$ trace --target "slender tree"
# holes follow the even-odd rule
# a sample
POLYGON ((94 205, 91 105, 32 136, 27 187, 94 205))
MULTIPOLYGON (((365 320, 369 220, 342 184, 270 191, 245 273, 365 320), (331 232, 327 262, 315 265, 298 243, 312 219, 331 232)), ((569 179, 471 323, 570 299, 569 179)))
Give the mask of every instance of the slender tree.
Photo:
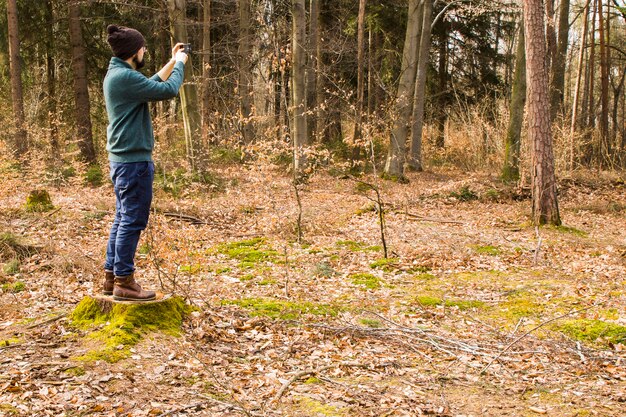
POLYGON ((551 119, 554 120, 557 114, 562 111, 563 107, 565 80, 565 73, 567 61, 566 59, 567 55, 569 32, 569 22, 570 0, 560 0, 559 11, 558 36, 556 51, 551 69, 550 97, 551 109, 551 119))
POLYGON ((7 10, 9 43, 9 59, 13 114, 15 125, 15 129, 13 149, 16 157, 22 157, 28 150, 28 139, 25 127, 25 118, 21 74, 20 42, 19 39, 17 8, 16 0, 7 0, 7 10))
POLYGON ((524 117, 524 113, 526 100, 526 76, 525 41, 523 21, 519 29, 518 45, 516 51, 516 59, 512 90, 510 104, 510 117, 505 142, 505 151, 504 164, 502 174, 503 179, 510 181, 519 179, 519 166, 521 135, 524 117))
POLYGON ((392 111, 393 124, 390 136, 388 154, 385 169, 385 174, 390 177, 399 179, 404 177, 404 166, 406 155, 406 145, 409 125, 412 112, 413 96, 415 88, 416 67, 421 23, 420 14, 420 0, 409 0, 408 7, 408 16, 399 82, 392 111))
POLYGON ((82 158, 89 163, 96 163, 96 155, 93 141, 92 126, 90 114, 90 103, 88 85, 87 70, 86 51, 82 34, 80 2, 76 0, 69 1, 69 30, 72 53, 72 64, 74 84, 75 114, 78 138, 78 143, 82 158))
MULTIPOLYGON (((202 135, 201 119, 199 110, 197 86, 192 82, 193 74, 192 56, 190 56, 185 66, 185 82, 181 88, 180 93, 187 157, 188 162, 194 172, 203 172, 206 168, 206 152, 201 141, 202 135)), ((179 42, 188 42, 188 36, 186 22, 186 0, 168 0, 168 10, 174 38, 174 43, 179 42)))
POLYGON ((552 138, 549 101, 548 73, 545 60, 546 50, 546 44, 544 20, 544 11, 542 5, 542 0, 524 0, 524 30, 526 37, 525 47, 526 57, 527 89, 529 121, 529 141, 531 145, 531 171, 532 207, 533 219, 536 224, 561 224, 557 200, 557 195, 552 146, 552 138))
POLYGON ((312 110, 308 115, 307 126, 308 131, 307 135, 310 143, 316 140, 319 133, 317 122, 318 103, 317 99, 319 94, 318 89, 318 49, 320 46, 319 24, 320 14, 320 0, 310 0, 308 44, 307 55, 308 55, 307 76, 307 107, 312 110))
POLYGON ((609 93, 608 89, 609 83, 609 75, 608 52, 606 30, 606 22, 609 20, 604 18, 602 5, 602 1, 598 0, 598 17, 599 33, 600 55, 601 96, 600 97, 601 104, 600 133, 601 137, 600 148, 600 161, 602 165, 611 154, 611 144, 609 138, 609 93))
POLYGON ((580 96, 581 81, 583 72, 583 67, 585 52, 587 41, 588 23, 589 5, 591 0, 587 0, 582 13, 583 25, 581 42, 578 59, 577 70, 577 74, 575 84, 574 96, 572 106, 572 114, 570 128, 570 142, 569 163, 570 169, 574 168, 575 141, 574 137, 577 124, 578 114, 578 107, 580 96))
POLYGON ((430 54, 433 0, 424 0, 423 21, 420 40, 419 56, 415 86, 413 110, 413 119, 411 133, 411 137, 410 156, 408 160, 408 164, 410 168, 416 171, 423 171, 422 158, 422 137, 424 117, 425 91, 427 76, 427 72, 430 54))
POLYGON ((366 0, 359 0, 359 5, 357 33, 357 97, 354 134, 354 140, 355 148, 357 151, 354 156, 358 156, 359 142, 362 137, 362 128, 364 109, 365 81, 365 61, 364 57, 365 53, 364 37, 365 31, 365 12, 366 0))
POLYGON ((306 97, 306 31, 305 0, 292 0, 292 35, 293 71, 292 78, 293 110, 293 131, 292 131, 294 147, 294 170, 297 175, 302 174, 306 167, 306 147, 308 144, 306 110, 307 112, 306 97))
POLYGON ((202 48, 202 134, 203 138, 208 141, 211 128, 211 95, 210 84, 211 64, 211 38, 210 34, 211 28, 211 0, 203 0, 203 7, 202 48))
POLYGON ((52 0, 46 0, 44 9, 46 21, 46 40, 45 44, 46 56, 46 75, 47 97, 48 122, 49 126, 49 138, 51 150, 51 157, 56 160, 60 160, 59 147, 57 115, 56 78, 54 51, 54 17, 52 0))
POLYGON ((253 85, 251 54, 252 48, 252 44, 250 0, 239 0, 239 46, 238 50, 239 72, 238 88, 240 107, 240 121, 242 138, 244 143, 251 143, 254 139, 254 126, 251 119, 252 115, 253 85))

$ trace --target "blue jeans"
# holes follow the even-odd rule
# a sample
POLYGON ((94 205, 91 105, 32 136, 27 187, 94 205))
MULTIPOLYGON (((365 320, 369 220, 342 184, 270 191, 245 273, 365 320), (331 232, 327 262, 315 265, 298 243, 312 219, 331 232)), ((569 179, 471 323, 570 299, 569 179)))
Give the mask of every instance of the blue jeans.
POLYGON ((115 218, 110 233, 106 256, 105 269, 113 271, 116 276, 128 276, 134 272, 134 258, 141 232, 145 229, 148 221, 152 196, 152 188, 154 176, 154 166, 152 162, 119 163, 110 161, 110 173, 116 197, 116 205, 115 218))

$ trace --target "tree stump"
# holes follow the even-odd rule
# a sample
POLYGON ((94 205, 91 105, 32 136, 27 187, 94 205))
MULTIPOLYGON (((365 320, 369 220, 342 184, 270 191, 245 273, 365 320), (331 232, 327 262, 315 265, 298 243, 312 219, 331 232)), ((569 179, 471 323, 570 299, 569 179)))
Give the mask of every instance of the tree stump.
POLYGON ((182 321, 191 309, 180 296, 157 294, 157 299, 147 302, 115 301, 111 296, 104 296, 86 297, 79 303, 70 316, 70 321, 73 326, 87 332, 85 339, 89 349, 86 354, 76 358, 83 360, 105 360, 109 362, 116 362, 130 356, 130 347, 138 343, 144 335, 154 332, 175 336, 179 336, 181 332, 182 321))

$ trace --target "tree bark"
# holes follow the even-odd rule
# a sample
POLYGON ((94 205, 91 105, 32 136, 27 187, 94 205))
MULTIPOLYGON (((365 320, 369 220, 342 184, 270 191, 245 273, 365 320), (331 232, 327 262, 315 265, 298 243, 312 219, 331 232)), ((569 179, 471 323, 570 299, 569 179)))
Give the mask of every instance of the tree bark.
POLYGON ((609 77, 608 52, 606 30, 606 22, 603 15, 602 2, 603 1, 599 0, 598 4, 600 55, 601 89, 601 108, 600 131, 601 136, 600 151, 600 162, 602 166, 609 159, 611 152, 611 144, 609 138, 609 120, 608 116, 609 112, 609 93, 608 89, 609 77))
POLYGON ((523 21, 519 29, 519 36, 518 45, 516 51, 516 62, 510 104, 510 118, 505 143, 505 151, 504 164, 502 174, 503 179, 509 181, 515 181, 519 179, 519 166, 521 135, 523 124, 526 99, 526 74, 525 41, 523 21))
POLYGON ((13 115, 15 123, 15 128, 13 148, 13 152, 16 157, 21 157, 25 155, 28 150, 28 139, 25 124, 25 118, 21 74, 21 65, 20 48, 16 0, 7 0, 7 11, 9 42, 9 58, 11 85, 13 115))
POLYGON ((574 169, 575 151, 575 142, 574 138, 578 116, 578 106, 580 94, 581 81, 583 72, 584 54, 586 48, 588 27, 588 19, 589 5, 591 0, 587 0, 583 10, 582 18, 583 20, 583 26, 581 43, 579 52, 577 72, 574 95, 572 106, 572 114, 570 128, 570 142, 569 163, 570 169, 574 169))
POLYGON ((292 41, 293 63, 292 88, 293 100, 293 128, 294 158, 294 170, 297 176, 303 174, 307 164, 306 159, 306 147, 308 144, 306 110, 307 112, 306 99, 306 31, 305 0, 292 0, 292 41))
POLYGON ((420 0, 409 0, 408 7, 408 16, 399 83, 392 112, 393 125, 390 137, 388 155, 385 168, 385 174, 392 178, 402 179, 404 175, 404 166, 406 155, 406 144, 410 119, 412 112, 413 96, 415 88, 415 83, 418 47, 421 21, 419 18, 420 0))
POLYGON ((561 224, 557 200, 557 195, 552 146, 552 137, 550 115, 548 76, 545 59, 546 49, 544 18, 544 13, 541 0, 524 0, 524 29, 526 37, 525 47, 526 57, 527 89, 529 120, 529 141, 531 145, 531 167, 532 213, 535 224, 561 224))
POLYGON ((551 69, 551 77, 550 90, 551 96, 550 100, 551 106, 551 120, 555 120, 557 114, 563 110, 565 79, 566 59, 567 55, 569 31, 569 22, 570 0, 560 0, 559 13, 558 36, 556 52, 551 69))
POLYGON ((211 39, 210 35, 211 23, 211 0, 203 0, 203 20, 202 37, 203 41, 202 46, 202 136, 205 140, 209 144, 211 132, 211 92, 210 88, 211 60, 211 39))
POLYGON ((317 100, 319 92, 317 83, 318 75, 318 63, 319 33, 320 5, 320 0, 310 0, 308 46, 307 85, 307 107, 313 111, 308 115, 307 126, 307 134, 309 143, 313 143, 319 135, 317 120, 317 108, 319 104, 317 100))
POLYGON ((51 151, 51 159, 58 161, 61 159, 58 135, 57 100, 56 93, 56 78, 54 54, 54 35, 53 28, 54 18, 52 0, 46 0, 45 4, 46 22, 46 75, 48 120, 49 128, 49 139, 51 151))
POLYGON ((445 144, 445 126, 447 118, 446 108, 448 101, 447 86, 448 76, 447 72, 448 66, 448 46, 447 29, 442 32, 439 48, 438 77, 438 90, 439 92, 438 107, 436 111, 436 122, 435 145, 438 148, 444 148, 445 144))
POLYGON ((74 77, 75 117, 77 126, 78 142, 82 158, 89 163, 96 163, 96 157, 93 140, 91 119, 90 118, 90 104, 88 88, 86 53, 80 20, 80 3, 75 0, 69 1, 69 28, 70 40, 72 51, 72 65, 74 77))
MULTIPOLYGON (((193 57, 189 56, 187 63, 185 65, 185 82, 182 87, 180 93, 182 111, 183 117, 187 159, 192 171, 200 173, 205 172, 207 163, 206 152, 202 143, 202 128, 198 102, 197 84, 191 82, 193 77, 193 67, 192 63, 193 57)), ((168 10, 171 24, 171 28, 174 38, 174 43, 179 42, 188 42, 188 36, 185 22, 186 16, 186 0, 168 0, 168 10)))
POLYGON ((365 53, 364 43, 365 23, 365 12, 366 0, 359 0, 359 6, 357 32, 357 97, 353 143, 355 150, 353 153, 353 159, 359 159, 360 140, 362 139, 362 127, 364 108, 365 80, 365 69, 364 71, 365 61, 364 57, 365 53))
POLYGON ((555 0, 545 0, 546 24, 546 30, 547 52, 546 59, 547 69, 550 74, 551 67, 557 53, 557 40, 556 33, 555 14, 555 10, 554 6, 555 0))
POLYGON ((413 119, 411 133, 411 137, 410 156, 408 160, 408 164, 410 168, 416 171, 423 171, 422 156, 422 139, 424 115, 425 95, 425 90, 430 53, 431 39, 431 28, 432 20, 433 0, 424 0, 422 31, 421 31, 419 53, 419 60, 417 66, 417 70, 415 86, 413 110, 413 119))
POLYGON ((595 38, 597 13, 598 9, 598 2, 601 0, 594 0, 594 10, 592 18, 592 28, 590 34, 591 43, 590 52, 590 57, 588 63, 590 73, 589 74, 588 108, 587 113, 588 118, 587 122, 587 126, 591 128, 595 128, 595 104, 594 90, 595 84, 595 47, 596 43, 595 38))
POLYGON ((238 50, 239 72, 238 89, 240 101, 240 121, 243 143, 248 144, 254 140, 254 126, 252 120, 252 104, 253 84, 251 55, 252 51, 252 44, 250 0, 239 0, 239 43, 238 50))

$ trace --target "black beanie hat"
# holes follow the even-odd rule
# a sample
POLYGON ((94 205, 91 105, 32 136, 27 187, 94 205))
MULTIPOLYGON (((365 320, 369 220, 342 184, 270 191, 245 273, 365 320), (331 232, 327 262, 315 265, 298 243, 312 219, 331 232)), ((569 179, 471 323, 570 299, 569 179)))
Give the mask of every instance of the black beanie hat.
POLYGON ((138 31, 134 29, 121 26, 109 25, 107 28, 108 36, 107 40, 115 56, 121 59, 125 60, 129 58, 139 51, 146 43, 142 34, 138 31))

